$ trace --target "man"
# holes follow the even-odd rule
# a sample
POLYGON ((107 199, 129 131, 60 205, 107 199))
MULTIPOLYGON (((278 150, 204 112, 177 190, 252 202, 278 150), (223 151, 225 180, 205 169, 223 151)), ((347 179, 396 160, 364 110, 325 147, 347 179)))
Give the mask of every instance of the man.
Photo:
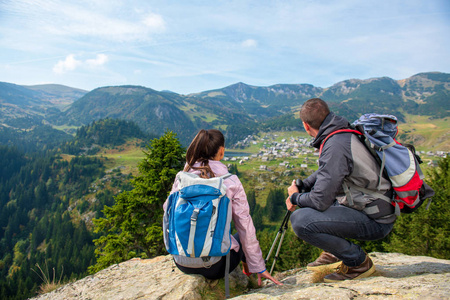
POLYGON ((337 266, 336 272, 325 276, 324 282, 337 282, 368 277, 375 272, 375 267, 369 256, 357 245, 345 239, 368 240, 375 240, 383 238, 391 231, 396 218, 393 206, 384 200, 374 198, 369 191, 377 191, 389 197, 393 196, 390 182, 384 178, 379 178, 380 166, 354 133, 342 132, 332 135, 323 143, 327 136, 338 130, 349 128, 350 123, 344 118, 336 115, 330 111, 326 102, 318 98, 313 98, 305 102, 300 111, 300 117, 307 133, 315 138, 311 145, 321 150, 318 170, 307 178, 300 182, 301 190, 306 192, 300 193, 294 180, 288 191, 289 196, 286 200, 287 208, 292 211, 291 220, 292 227, 297 236, 307 242, 324 250, 317 260, 307 266, 309 270, 316 270, 337 266), (295 210, 297 206, 301 209, 295 210))

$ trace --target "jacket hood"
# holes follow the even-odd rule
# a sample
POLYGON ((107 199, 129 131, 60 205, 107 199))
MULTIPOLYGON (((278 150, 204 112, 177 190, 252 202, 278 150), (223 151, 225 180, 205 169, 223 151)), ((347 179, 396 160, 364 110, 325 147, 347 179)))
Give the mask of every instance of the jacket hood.
POLYGON ((312 146, 316 148, 320 148, 320 145, 325 138, 331 133, 337 130, 341 129, 345 129, 350 127, 348 120, 343 117, 336 115, 332 112, 330 112, 324 120, 321 125, 318 133, 311 145, 312 146))
MULTIPOLYGON (((213 160, 209 160, 209 165, 216 176, 220 176, 224 175, 228 173, 228 169, 226 165, 225 165, 220 161, 213 160)), ((195 174, 200 175, 201 172, 198 170, 192 170, 192 169, 189 171, 195 174)), ((192 166, 197 167, 201 166, 201 163, 197 162, 192 166)), ((185 164, 185 168, 187 165, 188 164, 185 164)))

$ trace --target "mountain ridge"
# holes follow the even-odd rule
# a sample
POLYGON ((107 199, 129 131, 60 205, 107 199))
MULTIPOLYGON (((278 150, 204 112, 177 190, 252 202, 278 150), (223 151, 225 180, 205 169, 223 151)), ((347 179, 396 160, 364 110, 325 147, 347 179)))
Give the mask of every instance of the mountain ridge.
POLYGON ((401 121, 405 120, 404 113, 426 115, 435 118, 443 118, 450 115, 450 74, 437 72, 425 72, 416 74, 406 79, 396 80, 385 76, 366 79, 351 79, 340 81, 327 88, 316 87, 310 84, 276 84, 264 87, 254 86, 239 82, 222 88, 184 95, 168 91, 158 91, 147 87, 131 85, 100 87, 88 92, 78 89, 57 85, 22 86, 0 82, 0 125, 15 127, 18 122, 25 129, 27 123, 34 125, 42 123, 58 126, 78 127, 103 118, 114 118, 134 121, 146 132, 155 135, 161 135, 168 129, 177 133, 184 144, 188 143, 199 128, 217 128, 225 131, 227 139, 233 143, 245 135, 256 132, 267 120, 271 120, 295 113, 307 99, 319 97, 328 102, 332 110, 350 120, 354 119, 367 112, 387 113, 396 115, 401 121), (77 95, 83 95, 76 100, 77 95))

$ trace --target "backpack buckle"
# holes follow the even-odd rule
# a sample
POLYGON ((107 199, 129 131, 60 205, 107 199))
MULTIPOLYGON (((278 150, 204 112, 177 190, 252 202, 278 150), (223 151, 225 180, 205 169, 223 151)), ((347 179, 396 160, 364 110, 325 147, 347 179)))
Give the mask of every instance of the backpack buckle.
POLYGON ((197 208, 195 209, 194 210, 191 216, 191 222, 195 222, 195 224, 199 214, 199 209, 197 208))

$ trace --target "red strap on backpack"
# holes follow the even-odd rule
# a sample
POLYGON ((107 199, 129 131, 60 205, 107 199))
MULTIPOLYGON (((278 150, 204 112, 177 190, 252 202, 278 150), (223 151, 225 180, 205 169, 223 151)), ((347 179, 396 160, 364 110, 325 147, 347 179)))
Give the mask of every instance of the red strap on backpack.
POLYGON ((338 133, 347 132, 354 133, 359 135, 363 135, 360 131, 352 129, 339 129, 341 130, 337 130, 329 134, 322 142, 319 149, 319 156, 321 155, 323 147, 325 143, 328 139, 329 138, 333 135, 338 133))

